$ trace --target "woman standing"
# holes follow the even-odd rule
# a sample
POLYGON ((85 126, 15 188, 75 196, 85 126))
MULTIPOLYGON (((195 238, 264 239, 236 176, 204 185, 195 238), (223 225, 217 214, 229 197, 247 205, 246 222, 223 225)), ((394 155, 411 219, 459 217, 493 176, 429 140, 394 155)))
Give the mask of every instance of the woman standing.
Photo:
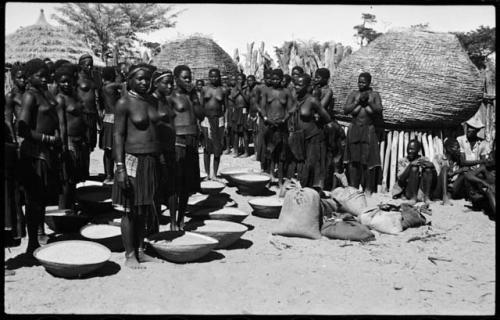
POLYGON ((160 149, 156 126, 160 118, 156 108, 156 102, 148 93, 154 68, 150 65, 141 63, 130 67, 128 77, 128 85, 130 89, 127 95, 119 99, 115 107, 114 140, 114 158, 116 163, 115 180, 112 194, 113 204, 122 205, 125 209, 121 224, 122 238, 125 249, 125 265, 133 269, 139 269, 143 268, 139 263, 157 260, 144 254, 144 238, 146 234, 146 230, 157 229, 157 212, 155 206, 158 200, 160 181, 160 163, 159 159, 160 149), (156 226, 146 226, 147 220, 155 220, 156 226))
POLYGON ((39 59, 32 59, 26 63, 25 69, 30 87, 23 96, 21 106, 21 112, 19 120, 19 135, 24 138, 20 148, 21 156, 22 179, 26 196, 26 209, 28 233, 28 242, 27 253, 32 254, 34 250, 40 246, 38 236, 38 228, 44 220, 46 201, 51 197, 51 193, 59 194, 60 186, 58 177, 59 171, 59 165, 57 160, 61 145, 58 116, 56 110, 57 101, 49 94, 47 86, 49 71, 44 62, 39 59))
POLYGON ((60 130, 62 139, 63 161, 63 192, 59 202, 59 209, 74 209, 76 184, 87 179, 89 172, 88 170, 89 166, 87 154, 89 153, 89 148, 86 134, 87 128, 83 115, 84 109, 83 103, 79 99, 76 91, 77 71, 77 67, 73 65, 63 65, 56 70, 55 77, 59 92, 56 97, 57 105, 57 110, 60 122, 60 130))

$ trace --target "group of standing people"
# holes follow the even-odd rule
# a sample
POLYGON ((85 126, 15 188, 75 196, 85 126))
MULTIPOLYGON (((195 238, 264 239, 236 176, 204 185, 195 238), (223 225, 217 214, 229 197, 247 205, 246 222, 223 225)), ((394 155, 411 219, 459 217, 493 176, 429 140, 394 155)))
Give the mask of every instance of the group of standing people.
MULTIPOLYGON (((346 133, 335 119, 333 109, 333 93, 328 84, 330 76, 328 69, 319 68, 313 78, 297 65, 288 76, 281 69, 265 70, 262 84, 253 76, 240 73, 223 78, 218 68, 209 70, 207 85, 200 79, 194 85, 190 68, 180 64, 172 70, 159 70, 154 66, 143 63, 104 68, 101 73, 95 72, 91 55, 83 55, 76 65, 64 60, 54 62, 34 58, 23 65, 14 65, 10 72, 15 87, 6 95, 5 112, 5 174, 6 226, 12 238, 19 239, 24 236, 23 215, 21 206, 24 201, 28 234, 27 253, 31 255, 44 239, 43 225, 46 206, 57 201, 60 209, 75 209, 75 185, 89 177, 90 154, 98 144, 104 151, 105 184, 112 184, 112 202, 125 208, 121 226, 127 267, 142 268, 141 262, 155 260, 144 251, 144 237, 157 231, 161 204, 166 204, 170 210, 171 230, 182 230, 189 196, 200 190, 199 145, 203 146, 203 160, 208 179, 217 179, 222 153, 245 157, 250 156, 253 142, 256 159, 281 187, 289 179, 295 178, 304 186, 327 191, 343 185, 339 177, 346 170, 348 185, 358 188, 360 184, 367 194, 374 192, 380 178, 379 134, 376 130, 376 121, 382 117, 382 102, 379 94, 371 88, 371 74, 361 73, 358 79, 358 89, 349 94, 343 112, 353 117, 346 133), (211 154, 214 158, 211 171, 211 154)), ((441 163, 439 175, 433 163, 419 156, 420 146, 416 139, 409 142, 406 163, 400 165, 397 181, 401 194, 416 202, 419 190, 423 191, 425 202, 436 192, 447 203, 451 193, 456 198, 459 186, 464 180, 494 192, 494 156, 476 137, 478 125, 469 124, 467 135, 445 143, 447 152, 441 163), (461 172, 449 173, 455 165, 464 168, 461 172)), ((487 193, 487 199, 494 202, 494 197, 487 193)))

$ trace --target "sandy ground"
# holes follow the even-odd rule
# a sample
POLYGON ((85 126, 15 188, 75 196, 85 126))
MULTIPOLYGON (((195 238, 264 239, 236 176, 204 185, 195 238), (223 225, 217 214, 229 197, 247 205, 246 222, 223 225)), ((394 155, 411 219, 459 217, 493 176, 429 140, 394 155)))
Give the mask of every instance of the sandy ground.
MULTIPOLYGON (((238 242, 228 249, 214 251, 200 261, 186 264, 162 263, 148 263, 146 270, 131 270, 123 266, 124 253, 113 253, 110 262, 97 272, 83 279, 68 280, 52 276, 40 265, 27 264, 21 253, 26 249, 26 239, 20 246, 5 252, 7 265, 16 270, 16 275, 5 279, 5 313, 70 314, 340 314, 420 314, 493 315, 495 310, 495 224, 481 212, 470 211, 465 201, 453 201, 453 207, 444 207, 436 203, 432 204, 432 225, 406 231, 399 235, 376 234, 376 240, 367 244, 329 239, 311 240, 270 235, 277 221, 249 215, 243 222, 251 228, 238 242), (429 233, 442 233, 426 241, 406 242, 411 237, 429 233), (430 262, 428 256, 444 258, 449 261, 430 262)), ((258 169, 258 162, 224 156, 220 167, 246 166, 258 169)), ((227 187, 224 191, 234 199, 242 210, 250 213, 249 198, 235 193, 236 189, 227 187)), ((92 153, 92 173, 102 172, 102 151, 92 153)), ((375 204, 389 199, 388 195, 376 194, 367 202, 375 204)))

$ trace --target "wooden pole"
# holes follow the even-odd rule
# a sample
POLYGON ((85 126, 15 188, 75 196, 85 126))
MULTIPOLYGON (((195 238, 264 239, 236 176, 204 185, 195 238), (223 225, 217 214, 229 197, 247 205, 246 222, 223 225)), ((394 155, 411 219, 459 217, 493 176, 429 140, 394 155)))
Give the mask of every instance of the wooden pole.
POLYGON ((398 156, 397 152, 398 150, 397 146, 398 146, 399 135, 397 131, 393 131, 393 139, 392 143, 391 154, 392 154, 391 159, 389 183, 389 190, 392 190, 392 188, 396 180, 396 172, 398 156))
POLYGON ((383 167, 382 192, 387 192, 388 190, 387 184, 388 180, 389 168, 389 162, 391 154, 392 136, 392 131, 387 132, 386 144, 386 148, 384 162, 383 167))
POLYGON ((407 130, 404 134, 404 138, 403 151, 403 156, 406 157, 407 153, 407 147, 410 139, 409 138, 410 133, 407 130))
POLYGON ((398 134, 398 156, 399 158, 403 157, 404 141, 404 133, 403 131, 399 131, 398 134))
POLYGON ((421 137, 424 154, 423 154, 424 156, 429 158, 429 152, 430 154, 428 143, 427 137, 427 133, 425 132, 423 132, 421 137))
POLYGON ((428 156, 431 161, 433 161, 435 153, 434 145, 432 135, 430 132, 427 137, 428 142, 428 146, 429 152, 428 156))
MULTIPOLYGON (((381 170, 383 173, 384 167, 383 168, 384 163, 385 147, 385 132, 384 132, 382 140, 381 140, 379 148, 380 152, 380 159, 382 166, 381 170)), ((383 192, 382 191, 383 182, 377 186, 377 192, 379 193, 383 192)))
POLYGON ((409 136, 410 140, 416 139, 415 138, 416 134, 414 130, 413 130, 411 131, 410 132, 410 138, 409 136))

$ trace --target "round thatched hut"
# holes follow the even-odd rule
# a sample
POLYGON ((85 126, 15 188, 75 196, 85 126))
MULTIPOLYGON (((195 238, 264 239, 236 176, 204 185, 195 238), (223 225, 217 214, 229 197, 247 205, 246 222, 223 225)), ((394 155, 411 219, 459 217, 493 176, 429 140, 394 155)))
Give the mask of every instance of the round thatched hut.
POLYGON ((354 53, 341 62, 332 78, 336 112, 341 120, 349 120, 343 113, 343 107, 350 91, 357 89, 358 75, 362 72, 371 72, 373 88, 381 94, 383 106, 383 125, 387 128, 439 128, 452 127, 470 118, 478 110, 483 94, 483 83, 478 70, 470 60, 454 34, 423 31, 404 30, 389 32, 379 37, 367 46, 354 53))
POLYGON ((218 68, 222 74, 228 74, 238 72, 238 67, 229 54, 226 52, 216 43, 212 39, 200 36, 192 36, 187 38, 168 42, 162 45, 160 54, 153 58, 152 63, 162 69, 168 69, 173 70, 175 66, 183 64, 187 65, 191 68, 193 79, 201 79, 208 80, 208 73, 211 68, 218 68))
POLYGON ((91 49, 76 35, 68 31, 64 28, 50 25, 46 20, 42 8, 38 21, 33 25, 19 29, 5 38, 5 62, 13 63, 17 61, 24 62, 34 58, 49 58, 54 61, 60 59, 65 59, 70 61, 76 63, 81 55, 87 53, 93 56, 95 66, 105 66, 104 62, 93 54, 91 49))

